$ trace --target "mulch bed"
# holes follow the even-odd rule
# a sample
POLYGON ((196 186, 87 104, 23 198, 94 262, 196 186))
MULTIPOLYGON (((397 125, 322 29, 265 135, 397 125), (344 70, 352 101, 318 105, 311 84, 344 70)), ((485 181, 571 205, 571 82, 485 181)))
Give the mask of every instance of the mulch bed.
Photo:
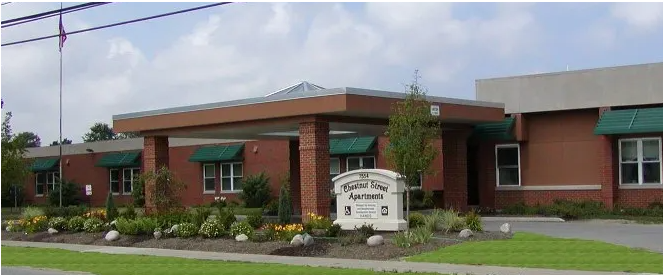
POLYGON ((393 233, 381 233, 385 238, 385 244, 377 247, 370 247, 364 244, 341 245, 337 240, 325 238, 316 238, 313 245, 305 247, 294 247, 285 242, 238 242, 230 238, 207 239, 199 237, 185 239, 175 238, 162 238, 157 240, 150 236, 128 236, 122 235, 117 241, 109 242, 103 239, 104 233, 89 233, 81 232, 75 233, 63 232, 51 235, 46 232, 28 234, 17 232, 1 232, 1 239, 5 240, 62 243, 95 245, 152 248, 221 252, 234 253, 310 257, 343 258, 370 260, 398 260, 403 257, 419 254, 424 252, 436 250, 442 247, 453 245, 468 241, 480 241, 512 238, 510 234, 504 234, 500 232, 478 232, 468 239, 460 240, 457 233, 451 234, 435 233, 435 238, 429 243, 406 248, 401 248, 394 245, 390 238, 393 233))

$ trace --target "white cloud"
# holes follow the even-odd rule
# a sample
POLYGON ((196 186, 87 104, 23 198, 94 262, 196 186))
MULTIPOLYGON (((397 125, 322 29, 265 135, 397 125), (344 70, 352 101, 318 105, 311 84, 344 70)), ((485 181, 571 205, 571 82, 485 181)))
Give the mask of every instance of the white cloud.
MULTIPOLYGON (((70 36, 65 47, 64 136, 80 143, 82 134, 96 121, 111 122, 112 114, 260 96, 302 80, 307 80, 325 87, 351 86, 401 91, 403 82, 408 81, 414 68, 420 69, 431 94, 471 98, 473 87, 468 87, 467 94, 443 89, 468 65, 469 59, 494 56, 506 59, 536 42, 536 23, 527 5, 499 5, 499 12, 485 18, 458 19, 454 15, 454 5, 446 3, 367 3, 362 9, 349 9, 346 5, 325 3, 307 4, 281 3, 275 4, 253 3, 240 3, 225 6, 218 13, 202 19, 191 31, 153 53, 146 54, 137 43, 121 36, 108 39, 95 32, 70 36)), ((14 130, 19 131, 36 131, 46 144, 57 138, 58 76, 57 41, 47 41, 2 48, 2 92, 8 109, 14 112, 14 130)), ((3 42, 52 33, 52 21, 3 33, 3 42)), ((68 17, 68 28, 73 29, 97 23, 78 21, 75 13, 68 17)), ((150 35, 168 35, 167 30, 156 30, 150 35)), ((23 9, 20 14, 30 14, 23 9)), ((36 10, 44 11, 43 5, 36 10)))
POLYGON ((631 2, 626 3, 616 3, 612 6, 611 11, 612 16, 637 29, 644 31, 650 31, 659 28, 663 25, 663 3, 649 2, 643 2, 639 3, 631 2))

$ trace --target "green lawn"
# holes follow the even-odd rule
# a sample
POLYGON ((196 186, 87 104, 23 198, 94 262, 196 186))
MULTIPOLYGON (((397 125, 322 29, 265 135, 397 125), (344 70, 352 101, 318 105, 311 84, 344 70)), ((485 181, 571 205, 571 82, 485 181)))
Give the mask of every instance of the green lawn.
MULTIPOLYGON (((190 274, 194 275, 203 274, 288 274, 351 275, 396 274, 396 273, 376 272, 365 270, 296 266, 277 264, 266 264, 187 259, 171 257, 166 257, 131 255, 124 255, 76 252, 58 249, 11 247, 2 246, 2 266, 28 266, 38 268, 49 268, 70 271, 80 271, 89 272, 99 275, 165 275, 172 274, 181 275, 190 274)), ((400 274, 416 274, 414 273, 397 273, 400 274)))
POLYGON ((476 242, 469 242, 443 248, 439 250, 410 257, 406 261, 463 264, 470 264, 538 268, 580 270, 663 273, 663 254, 595 241, 585 240, 555 238, 531 233, 517 232, 513 239, 476 242))

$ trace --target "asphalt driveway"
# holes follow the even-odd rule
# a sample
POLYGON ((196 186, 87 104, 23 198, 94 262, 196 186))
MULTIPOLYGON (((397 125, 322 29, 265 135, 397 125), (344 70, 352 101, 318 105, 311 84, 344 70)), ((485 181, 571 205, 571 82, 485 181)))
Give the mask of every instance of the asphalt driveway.
MULTIPOLYGON (((663 225, 625 224, 603 221, 574 221, 572 222, 510 222, 512 230, 536 233, 557 237, 576 238, 595 240, 601 241, 633 247, 643 248, 658 252, 663 253, 663 225)), ((499 230, 500 225, 505 222, 484 221, 485 230, 499 230)))

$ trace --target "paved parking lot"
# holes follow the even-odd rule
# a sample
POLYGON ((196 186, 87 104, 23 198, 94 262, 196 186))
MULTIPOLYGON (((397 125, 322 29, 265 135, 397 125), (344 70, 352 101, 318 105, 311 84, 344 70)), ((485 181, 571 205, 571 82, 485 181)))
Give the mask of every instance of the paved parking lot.
MULTIPOLYGON (((563 237, 596 240, 633 247, 644 248, 663 253, 663 225, 623 224, 613 222, 591 221, 575 221, 573 222, 510 222, 513 231, 521 231, 544 234, 555 237, 563 237)), ((485 230, 499 230, 500 225, 505 222, 498 222, 490 221, 485 223, 485 230)))

